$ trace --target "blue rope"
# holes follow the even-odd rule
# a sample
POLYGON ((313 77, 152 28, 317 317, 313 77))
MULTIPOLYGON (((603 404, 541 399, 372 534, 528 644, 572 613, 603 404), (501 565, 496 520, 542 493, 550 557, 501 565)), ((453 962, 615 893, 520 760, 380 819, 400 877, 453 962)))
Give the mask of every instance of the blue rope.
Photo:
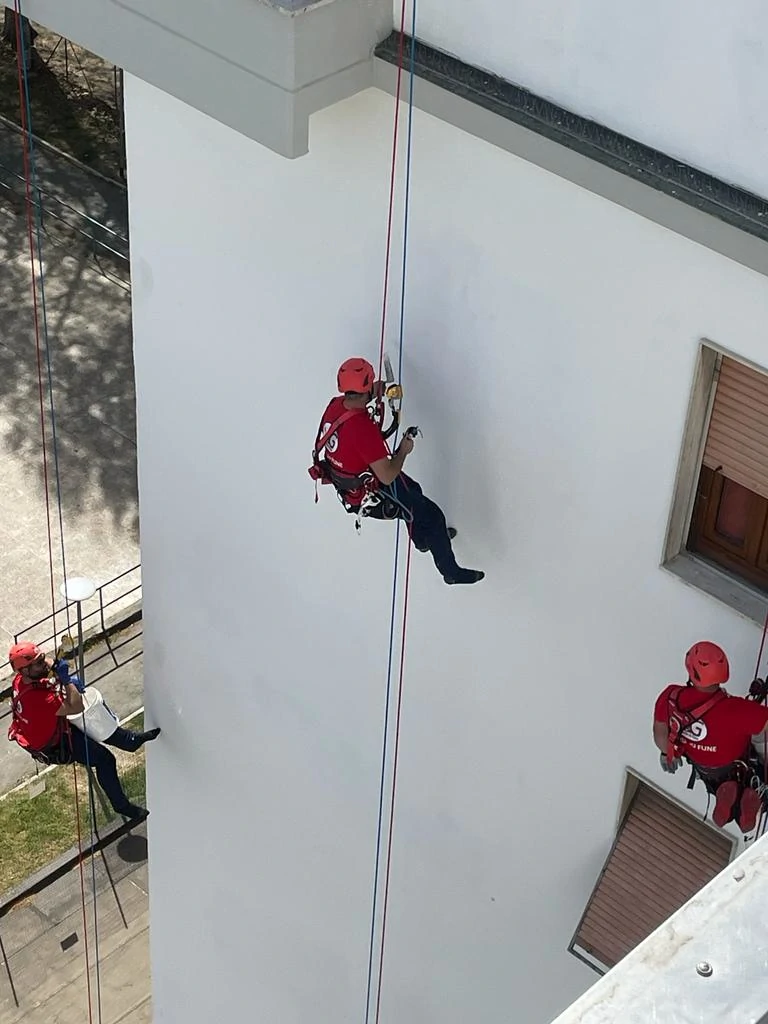
POLYGON ((412 0, 412 18, 410 52, 410 64, 408 110, 408 125, 406 150, 405 188, 403 230, 403 250, 399 334, 398 380, 402 385, 403 375, 403 347, 405 324, 408 240, 410 207, 413 119, 414 107, 414 97, 416 26, 416 0, 412 0))
MULTIPOLYGON (((39 270, 40 303, 47 376, 51 425, 52 449, 54 460, 54 473, 56 485, 57 510, 60 535, 60 548, 63 577, 66 581, 66 562, 64 538, 63 507, 58 450, 58 442, 54 396, 52 364, 45 293, 45 281, 42 257, 42 191, 39 184, 33 135, 29 77, 28 73, 23 31, 18 31, 24 89, 23 100, 25 104, 27 127, 27 138, 31 184, 37 198, 35 206, 35 220, 38 264, 39 270)), ((66 607, 67 631, 71 629, 68 603, 66 607)), ((20 0, 18 4, 18 15, 22 17, 20 0)))
MULTIPOLYGON (((24 38, 21 21, 22 17, 21 0, 16 0, 17 26, 17 39, 22 69, 23 91, 22 101, 25 105, 30 182, 37 199, 35 206, 35 229, 39 272, 40 304, 47 375, 58 518, 63 579, 67 579, 63 517, 63 506, 54 395, 52 364, 45 292, 45 276, 42 255, 42 191, 39 183, 32 126, 31 93, 24 38)), ((92 873, 95 969, 98 1019, 102 1021, 96 875, 95 858, 91 855, 92 873)), ((94 846, 95 804, 90 763, 88 738, 85 728, 85 716, 83 712, 83 730, 90 805, 91 809, 89 830, 92 850, 94 846)), ((68 600, 65 605, 68 633, 71 629, 68 600)), ((33 256, 32 271, 34 277, 35 271, 33 256)), ((54 608, 54 632, 55 628, 55 612, 54 608)))
MULTIPOLYGON (((390 710, 395 649, 394 639, 395 633, 401 521, 398 517, 396 532, 387 665, 386 688, 377 829, 367 983, 365 1024, 369 1024, 378 892, 378 885, 382 843, 384 811, 384 801, 390 710)), ((412 32, 410 58, 410 76, 408 106, 408 132, 407 136, 402 278, 399 331, 398 382, 402 383, 407 251, 410 200, 413 110, 414 106, 414 67, 416 12, 416 0, 412 2, 412 32)), ((392 498, 399 504, 396 482, 392 481, 391 490, 392 498)), ((396 443, 399 426, 395 433, 396 443)))
MULTIPOLYGON (((102 1019, 99 941, 97 904, 96 860, 94 852, 94 831, 97 835, 96 822, 96 810, 94 792, 94 784, 91 772, 89 749, 89 738, 86 731, 85 711, 83 711, 82 719, 83 723, 84 744, 86 756, 86 772, 88 780, 90 815, 91 864, 93 899, 94 947, 94 957, 96 988, 97 1014, 100 1024, 102 1019)), ((85 683, 84 677, 81 682, 84 687, 85 683)))

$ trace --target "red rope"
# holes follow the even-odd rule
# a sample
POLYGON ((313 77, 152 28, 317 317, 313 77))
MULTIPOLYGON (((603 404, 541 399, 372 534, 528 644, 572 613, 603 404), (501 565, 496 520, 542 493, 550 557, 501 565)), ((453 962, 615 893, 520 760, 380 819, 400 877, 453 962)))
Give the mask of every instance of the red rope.
POLYGON ((402 0, 400 31, 400 38, 398 47, 397 76, 391 169, 388 215, 381 327, 378 379, 382 377, 385 341, 391 255, 395 186, 396 186, 396 171, 402 74, 403 74, 406 7, 407 0, 402 0))
MULTIPOLYGON (((385 881, 382 911, 381 939, 377 987, 375 1022, 379 1023, 383 976, 383 970, 392 852, 402 705, 411 558, 412 544, 409 536, 404 589, 404 598, 401 633, 401 644, 393 758, 392 787, 389 810, 385 881)), ((391 259, 400 111, 404 59, 405 31, 407 0, 402 0, 397 61, 397 72, 387 228, 378 374, 378 379, 382 378, 385 345, 391 259)))
POLYGON ((377 995, 375 1021, 379 1022, 383 975, 383 970, 390 877, 396 795, 398 762, 404 677, 406 639, 412 542, 409 536, 404 589, 404 597, 398 690, 396 712, 395 741, 393 755, 393 763, 392 786, 388 824, 387 861, 382 912, 381 943, 377 987, 377 995))
POLYGON ((765 645, 768 632, 768 614, 767 612, 764 626, 761 641, 757 658, 756 669, 755 668, 754 678, 758 678, 765 645))
POLYGON ((30 253, 32 297, 38 379, 43 468, 45 496, 53 629, 55 635, 56 630, 55 619, 55 590, 53 560, 53 544, 51 522, 48 467, 45 422, 45 405, 42 358, 35 264, 35 251, 33 227, 30 154, 29 147, 29 129, 27 115, 27 99, 22 62, 22 20, 19 0, 14 0, 18 86, 20 101, 20 114, 23 144, 22 144, 28 239, 30 253))
MULTIPOLYGON (((762 659, 768 633, 768 612, 765 621, 755 669, 754 679, 758 678, 762 659)), ((755 833, 755 837, 759 837, 765 828, 765 807, 761 805, 761 809, 758 818, 755 833)), ((764 741, 763 745, 764 771, 764 783, 768 784, 768 759, 765 755, 765 749, 766 745, 764 741)), ((768 703, 764 696, 762 703, 764 704, 768 703)))
MULTIPOLYGON (((45 419, 45 391, 44 387, 39 308, 38 304, 32 194, 32 176, 29 139, 30 129, 27 113, 28 91, 25 86, 25 79, 22 57, 23 46, 21 9, 19 0, 14 0, 16 39, 17 73, 20 105, 20 120, 22 132, 22 150, 25 185, 25 196, 27 231, 30 256, 31 282, 39 399, 43 470, 45 498, 52 617, 54 637, 56 633, 55 615, 56 607, 49 483, 45 419)), ((76 767, 73 763, 74 792, 78 841, 85 958, 89 1023, 93 1024, 85 890, 83 862, 82 835, 78 794, 76 767)), ((38 252, 37 261, 42 275, 42 260, 38 252)))
MULTIPOLYGON (((93 1024, 92 1001, 90 978, 90 966, 89 955, 85 889, 83 859, 82 834, 77 781, 77 765, 73 763, 73 771, 79 858, 79 867, 83 924, 84 947, 86 967, 86 980, 88 1004, 89 1024, 93 1024)), ((94 901, 97 895, 94 890, 94 901)), ((93 856, 93 850, 90 855, 93 856)))

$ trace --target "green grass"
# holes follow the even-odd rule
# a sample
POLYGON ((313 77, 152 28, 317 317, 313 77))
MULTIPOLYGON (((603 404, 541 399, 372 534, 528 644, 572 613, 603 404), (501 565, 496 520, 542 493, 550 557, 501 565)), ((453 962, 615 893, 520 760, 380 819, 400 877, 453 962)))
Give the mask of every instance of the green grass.
MULTIPOLYGON (((77 811, 75 799, 75 778, 71 765, 56 768, 44 776, 45 791, 31 798, 26 788, 0 801, 0 832, 3 853, 0 863, 0 894, 15 886, 77 844, 77 811)), ((130 800, 144 805, 146 799, 145 760, 143 750, 131 756, 130 763, 120 771, 123 787, 130 800)), ((88 843, 91 826, 88 786, 85 769, 77 767, 77 803, 80 809, 80 825, 83 842, 88 843)), ((94 795, 97 829, 114 820, 115 815, 94 780, 94 795)), ((128 728, 140 728, 136 724, 143 715, 129 721, 128 728)))

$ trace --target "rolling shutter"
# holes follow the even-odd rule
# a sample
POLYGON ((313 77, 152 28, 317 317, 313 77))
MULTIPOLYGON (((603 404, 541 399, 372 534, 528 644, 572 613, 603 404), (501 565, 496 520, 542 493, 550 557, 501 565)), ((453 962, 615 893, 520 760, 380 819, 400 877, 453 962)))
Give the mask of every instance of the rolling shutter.
POLYGON ((585 953, 608 970, 672 915, 728 864, 731 856, 733 841, 649 786, 639 783, 570 947, 575 954, 585 953))
POLYGON ((733 359, 723 357, 721 364, 703 460, 704 465, 768 499, 768 375, 760 373, 733 359))

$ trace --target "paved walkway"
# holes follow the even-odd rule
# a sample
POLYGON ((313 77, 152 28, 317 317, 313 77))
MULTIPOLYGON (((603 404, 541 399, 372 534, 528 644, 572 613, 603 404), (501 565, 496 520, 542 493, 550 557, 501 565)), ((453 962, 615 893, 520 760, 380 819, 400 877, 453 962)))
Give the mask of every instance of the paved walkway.
POLYGON ((7 968, 0 953, 0 1020, 5 1024, 43 1024, 81 1024, 89 1019, 87 997, 85 945, 88 938, 93 1018, 107 1024, 150 1024, 152 1019, 149 963, 148 912, 147 828, 151 829, 151 818, 96 856, 96 901, 99 947, 99 977, 101 993, 101 1016, 97 1011, 94 962, 93 889, 90 861, 86 863, 86 900, 88 933, 84 935, 79 870, 74 870, 0 918, 0 940, 7 962, 7 968))
MULTIPOLYGON (((66 566, 68 575, 87 575, 100 584, 139 563, 134 384, 129 285, 109 268, 100 268, 89 254, 51 242, 47 236, 43 239, 44 297, 50 344, 66 566)), ((0 580, 0 653, 13 634, 51 612, 48 537, 37 361, 33 323, 30 264, 24 215, 15 203, 4 201, 0 190, 0 580)), ((62 604, 57 590, 63 576, 50 411, 46 394, 46 438, 56 601, 62 604)), ((73 188, 87 188, 60 160, 59 177, 73 188)), ((0 163, 8 158, 9 136, 0 132, 0 163)), ((96 212, 102 199, 84 204, 96 212)))
MULTIPOLYGON (((127 256, 128 220, 127 192, 123 187, 91 172, 39 141, 33 146, 37 185, 43 194, 43 204, 49 216, 54 219, 59 218, 81 231, 93 233, 98 240, 127 256), (89 223, 80 222, 77 213, 88 218, 89 223)), ((0 117, 0 184, 23 195, 25 190, 23 154, 20 134, 7 122, 0 117)))

